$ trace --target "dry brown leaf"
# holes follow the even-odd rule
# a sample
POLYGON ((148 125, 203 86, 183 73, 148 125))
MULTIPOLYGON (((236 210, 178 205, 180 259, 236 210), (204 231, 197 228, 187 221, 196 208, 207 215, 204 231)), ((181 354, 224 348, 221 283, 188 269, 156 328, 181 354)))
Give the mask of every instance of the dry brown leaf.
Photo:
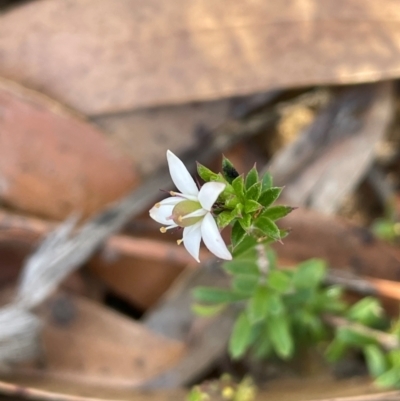
POLYGON ((282 220, 282 227, 292 229, 289 236, 283 240, 284 244, 273 244, 280 257, 293 263, 302 261, 311 258, 324 258, 331 267, 350 270, 356 274, 396 281, 400 280, 400 252, 397 248, 375 238, 370 231, 340 218, 327 216, 317 212, 303 209, 297 209, 282 220))
POLYGON ((220 98, 278 88, 320 84, 366 82, 398 77, 400 73, 400 11, 397 0, 353 0, 287 0, 278 2, 257 0, 251 2, 202 0, 165 2, 158 0, 141 1, 121 0, 66 0, 62 2, 44 1, 26 3, 0 16, 0 74, 39 90, 89 115, 129 111, 138 108, 220 98))
POLYGON ((0 198, 5 204, 22 211, 56 219, 62 219, 74 212, 86 216, 99 210, 109 203, 119 198, 134 188, 138 181, 132 163, 122 156, 96 128, 43 96, 5 81, 0 81, 0 146, 2 154, 0 161, 0 198))
POLYGON ((150 331, 142 325, 120 315, 86 299, 64 294, 58 294, 46 302, 39 310, 39 315, 45 322, 42 338, 45 352, 41 366, 21 367, 14 369, 12 373, 20 377, 65 380, 75 383, 108 387, 118 386, 125 387, 136 387, 168 370, 178 363, 184 354, 185 349, 182 343, 164 337, 150 331))
POLYGON ((343 199, 353 191, 355 187, 366 174, 373 161, 377 144, 384 136, 393 114, 393 89, 390 83, 356 86, 345 89, 319 114, 315 120, 296 141, 284 148, 273 157, 269 170, 278 185, 286 185, 283 195, 284 200, 297 206, 306 206, 323 212, 332 214, 339 208, 343 199))

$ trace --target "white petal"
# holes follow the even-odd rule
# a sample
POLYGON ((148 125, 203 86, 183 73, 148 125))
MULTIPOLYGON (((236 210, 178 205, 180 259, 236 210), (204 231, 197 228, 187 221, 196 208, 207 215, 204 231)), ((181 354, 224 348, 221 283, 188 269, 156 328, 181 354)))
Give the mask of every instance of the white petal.
POLYGON ((209 212, 204 209, 199 209, 192 212, 182 217, 182 219, 190 218, 195 217, 199 217, 203 216, 209 212))
POLYGON ((163 206, 166 205, 175 205, 185 200, 184 198, 176 196, 172 197, 169 197, 159 202, 159 205, 163 206))
POLYGON ((174 154, 168 150, 167 153, 167 157, 170 174, 173 181, 177 188, 184 194, 192 195, 197 196, 199 191, 195 182, 186 168, 182 161, 174 154))
POLYGON ((161 224, 166 225, 170 225, 175 224, 171 218, 174 205, 163 205, 159 206, 154 206, 149 212, 151 218, 161 224))
POLYGON ((226 184, 217 182, 208 182, 202 186, 198 195, 198 199, 202 207, 208 211, 211 211, 211 208, 216 201, 218 197, 226 187, 226 184))
POLYGON ((183 243, 186 249, 193 258, 198 262, 200 262, 199 258, 199 254, 201 238, 201 222, 194 225, 184 228, 183 233, 183 243))
POLYGON ((226 246, 222 238, 216 223, 211 213, 208 213, 203 219, 201 223, 201 232, 203 240, 206 246, 213 254, 222 259, 231 260, 232 256, 226 246))

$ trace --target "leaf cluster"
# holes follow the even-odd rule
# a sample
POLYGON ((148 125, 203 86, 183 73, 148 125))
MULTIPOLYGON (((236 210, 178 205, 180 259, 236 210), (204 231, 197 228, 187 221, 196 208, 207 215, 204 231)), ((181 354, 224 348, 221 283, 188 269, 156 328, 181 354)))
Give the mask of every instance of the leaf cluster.
POLYGON ((273 241, 279 241, 286 235, 285 231, 280 230, 276 224, 276 221, 284 217, 294 209, 289 206, 273 205, 281 193, 282 187, 274 187, 271 175, 267 173, 260 178, 255 166, 250 170, 246 176, 239 174, 233 165, 228 159, 224 157, 222 163, 222 173, 217 174, 200 164, 196 167, 199 175, 205 182, 214 181, 226 183, 226 187, 219 199, 219 205, 215 211, 218 226, 222 229, 229 225, 232 225, 232 247, 233 251, 247 236, 253 238, 255 242, 260 242, 268 240, 273 241))
POLYGON ((340 299, 342 293, 337 287, 323 288, 321 283, 325 275, 326 267, 323 261, 316 259, 306 261, 293 270, 281 270, 277 268, 275 253, 264 244, 259 244, 236 256, 235 260, 224 263, 223 268, 232 278, 230 289, 202 287, 195 289, 194 297, 200 303, 194 309, 204 315, 216 313, 230 303, 243 303, 243 309, 239 315, 234 326, 229 345, 230 354, 234 358, 241 358, 249 349, 258 357, 265 357, 274 354, 283 359, 290 359, 294 354, 297 346, 302 340, 317 341, 326 337, 327 333, 321 317, 323 313, 342 311, 344 306, 340 299))

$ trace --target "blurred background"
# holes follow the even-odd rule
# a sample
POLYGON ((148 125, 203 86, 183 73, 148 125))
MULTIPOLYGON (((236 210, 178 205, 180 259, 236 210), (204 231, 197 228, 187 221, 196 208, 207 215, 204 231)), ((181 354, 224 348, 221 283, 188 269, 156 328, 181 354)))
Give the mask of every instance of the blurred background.
POLYGON ((234 363, 227 357, 226 348, 234 317, 227 315, 204 320, 191 314, 191 290, 195 285, 225 282, 217 263, 205 249, 200 266, 176 242, 176 234, 161 236, 158 225, 148 217, 148 210, 173 184, 165 180, 167 148, 182 158, 194 174, 196 160, 218 171, 222 152, 233 161, 239 173, 246 172, 256 163, 259 170, 269 169, 277 185, 285 186, 282 202, 300 207, 282 223, 293 230, 289 237, 275 247, 281 264, 290 265, 315 256, 326 259, 331 267, 374 280, 375 290, 391 316, 397 316, 400 296, 399 204, 400 172, 399 80, 400 74, 400 8, 397 0, 281 0, 221 1, 199 0, 165 2, 158 0, 4 0, 0 2, 0 301, 0 394, 15 399, 80 399, 185 400, 185 387, 228 373, 239 380, 249 374, 261 389, 260 400, 329 399, 340 395, 349 397, 375 392, 362 361, 357 355, 332 368, 309 356, 299 364, 256 363, 250 359, 234 363), (48 234, 61 225, 61 230, 41 247, 41 257, 31 263, 28 275, 26 262, 48 234), (82 229, 72 242, 66 240, 75 222, 82 229), (156 393, 143 393, 142 388, 158 389, 156 393))

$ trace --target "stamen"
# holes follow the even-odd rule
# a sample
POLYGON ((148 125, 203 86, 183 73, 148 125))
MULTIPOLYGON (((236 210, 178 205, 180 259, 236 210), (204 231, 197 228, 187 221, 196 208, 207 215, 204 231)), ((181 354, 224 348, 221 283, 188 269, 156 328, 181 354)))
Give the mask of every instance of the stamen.
POLYGON ((154 207, 159 208, 161 206, 161 202, 160 204, 159 202, 155 204, 154 207))
POLYGON ((166 227, 161 227, 160 230, 161 233, 166 233, 167 229, 166 227))
POLYGON ((183 239, 179 239, 178 241, 177 239, 177 244, 180 245, 183 241, 183 239))
POLYGON ((175 196, 179 194, 173 191, 171 191, 169 192, 171 196, 175 196))
POLYGON ((178 221, 181 222, 182 222, 183 218, 181 215, 179 216, 178 217, 178 221))

